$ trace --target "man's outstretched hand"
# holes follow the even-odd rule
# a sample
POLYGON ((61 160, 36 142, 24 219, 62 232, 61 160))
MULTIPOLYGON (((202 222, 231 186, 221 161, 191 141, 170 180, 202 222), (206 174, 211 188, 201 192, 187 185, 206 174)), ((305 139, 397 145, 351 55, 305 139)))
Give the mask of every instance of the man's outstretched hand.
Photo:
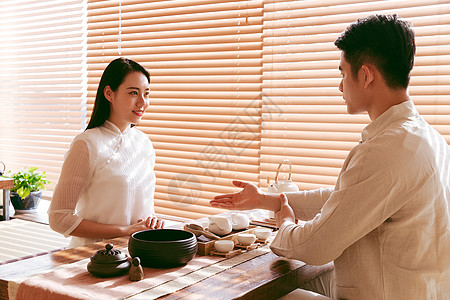
POLYGON ((215 197, 210 201, 210 205, 214 207, 223 208, 231 210, 247 210, 252 209, 261 208, 262 203, 261 203, 264 196, 258 187, 252 183, 240 181, 236 180, 232 182, 235 187, 244 188, 240 191, 235 193, 219 195, 215 197))

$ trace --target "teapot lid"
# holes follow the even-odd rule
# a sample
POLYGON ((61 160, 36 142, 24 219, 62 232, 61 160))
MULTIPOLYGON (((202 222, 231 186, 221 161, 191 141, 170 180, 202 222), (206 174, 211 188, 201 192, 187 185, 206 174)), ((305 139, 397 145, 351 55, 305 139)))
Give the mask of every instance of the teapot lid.
POLYGON ((105 245, 105 249, 99 250, 90 259, 98 263, 107 263, 118 262, 122 261, 127 260, 127 256, 119 250, 117 249, 113 249, 113 245, 109 243, 105 245))

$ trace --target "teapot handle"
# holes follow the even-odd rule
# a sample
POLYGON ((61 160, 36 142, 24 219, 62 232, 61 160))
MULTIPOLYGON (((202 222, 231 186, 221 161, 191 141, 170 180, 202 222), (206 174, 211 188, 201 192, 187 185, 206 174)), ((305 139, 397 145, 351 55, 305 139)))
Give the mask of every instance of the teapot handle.
POLYGON ((292 172, 292 165, 290 161, 286 159, 282 161, 279 165, 277 169, 277 172, 275 178, 275 182, 278 181, 278 177, 280 169, 283 163, 285 163, 285 162, 289 164, 289 173, 288 180, 291 180, 292 172))

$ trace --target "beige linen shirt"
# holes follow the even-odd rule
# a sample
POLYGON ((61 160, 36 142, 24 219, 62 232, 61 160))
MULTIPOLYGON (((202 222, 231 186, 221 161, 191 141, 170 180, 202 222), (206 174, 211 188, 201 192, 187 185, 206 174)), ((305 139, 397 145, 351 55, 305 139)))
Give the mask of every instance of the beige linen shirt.
POLYGON ((307 220, 297 225, 286 221, 281 227, 271 246, 273 252, 284 257, 297 259, 313 265, 319 265, 334 261, 338 298, 359 300, 370 299, 399 300, 450 299, 450 271, 449 148, 443 137, 420 117, 411 101, 406 101, 389 109, 364 129, 361 142, 350 153, 346 159, 334 189, 323 189, 286 194, 297 218, 307 220))

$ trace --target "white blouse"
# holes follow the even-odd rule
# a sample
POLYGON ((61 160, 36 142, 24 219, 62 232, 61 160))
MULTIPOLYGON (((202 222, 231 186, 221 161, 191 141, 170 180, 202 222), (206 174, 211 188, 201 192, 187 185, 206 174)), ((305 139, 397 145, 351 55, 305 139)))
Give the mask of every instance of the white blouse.
MULTIPOLYGON (((128 128, 123 133, 112 123, 107 121, 103 126, 87 130, 75 138, 65 158, 59 181, 55 189, 52 201, 48 212, 49 216, 49 224, 52 229, 68 237, 83 219, 105 224, 128 225, 136 222, 140 217, 144 219, 154 214, 154 206, 153 201, 155 186, 154 166, 155 162, 155 151, 149 138, 142 132, 134 128, 128 128)), ((69 247, 75 247, 101 240, 76 237, 72 237, 69 247)))

